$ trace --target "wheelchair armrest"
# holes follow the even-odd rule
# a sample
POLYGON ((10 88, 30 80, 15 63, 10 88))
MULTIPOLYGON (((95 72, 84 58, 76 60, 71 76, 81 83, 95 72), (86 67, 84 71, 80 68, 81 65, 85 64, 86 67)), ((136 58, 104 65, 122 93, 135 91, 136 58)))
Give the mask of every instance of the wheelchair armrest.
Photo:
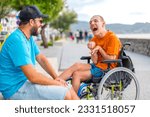
POLYGON ((119 63, 121 67, 122 65, 123 67, 122 62, 122 60, 121 59, 117 59, 115 60, 105 60, 101 62, 103 63, 107 63, 108 65, 108 67, 106 71, 109 71, 110 69, 110 64, 113 63, 119 63))
POLYGON ((84 60, 91 59, 91 56, 83 56, 79 59, 84 60))
POLYGON ((121 63, 123 61, 120 59, 117 59, 113 60, 105 60, 101 62, 104 63, 108 63, 106 64, 117 63, 121 63))
POLYGON ((83 56, 79 59, 83 60, 87 60, 87 63, 90 63, 91 56, 83 56))

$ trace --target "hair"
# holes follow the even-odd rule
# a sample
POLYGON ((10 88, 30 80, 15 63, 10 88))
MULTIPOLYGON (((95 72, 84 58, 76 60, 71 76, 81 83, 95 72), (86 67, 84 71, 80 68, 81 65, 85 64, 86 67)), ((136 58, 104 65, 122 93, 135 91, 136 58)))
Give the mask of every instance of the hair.
POLYGON ((19 23, 19 27, 21 25, 25 25, 30 21, 20 21, 19 23))
POLYGON ((95 17, 95 16, 99 17, 101 21, 105 23, 105 21, 103 17, 99 15, 95 15, 91 17, 95 17))

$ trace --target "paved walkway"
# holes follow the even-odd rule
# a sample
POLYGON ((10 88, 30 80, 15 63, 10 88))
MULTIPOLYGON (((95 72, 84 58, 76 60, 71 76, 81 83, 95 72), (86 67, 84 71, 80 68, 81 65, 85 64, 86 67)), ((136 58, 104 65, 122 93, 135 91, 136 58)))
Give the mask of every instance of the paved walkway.
MULTIPOLYGON (((64 70, 65 69, 72 65, 73 63, 78 62, 84 62, 80 60, 80 57, 84 55, 89 55, 89 50, 87 48, 86 44, 84 43, 77 44, 74 42, 63 40, 64 41, 56 42, 55 42, 54 46, 47 49, 42 49, 41 47, 41 52, 45 54, 48 58, 56 58, 58 63, 58 66, 54 68, 58 68, 58 71, 64 70)), ((140 99, 146 99, 146 100, 150 99, 150 79, 150 57, 149 57, 142 55, 130 52, 127 52, 133 61, 135 68, 136 71, 136 75, 140 85, 140 91, 141 91, 140 95, 140 99)))
MULTIPOLYGON (((80 57, 83 55, 89 55, 89 52, 85 43, 77 44, 74 42, 63 40, 57 42, 56 43, 55 41, 54 46, 47 48, 49 49, 44 49, 43 47, 39 46, 42 53, 47 56, 49 60, 52 64, 54 67, 56 71, 60 72, 60 71, 65 69, 72 65, 74 63, 80 61, 81 63, 80 57)), ((129 55, 132 59, 135 67, 136 73, 136 75, 140 84, 140 89, 141 93, 140 95, 140 99, 146 99, 146 100, 150 99, 150 79, 150 57, 129 52, 128 53, 129 55)), ((47 75, 47 73, 42 70, 42 69, 37 63, 37 69, 47 75)), ((37 43, 39 43, 38 41, 37 43)))
POLYGON ((70 66, 74 63, 79 62, 81 62, 80 57, 84 55, 85 57, 85 55, 89 55, 89 51, 86 45, 84 44, 67 43, 63 45, 62 52, 63 50, 62 54, 59 68, 60 70, 64 70, 70 66))
POLYGON ((134 53, 128 52, 132 59, 135 67, 136 76, 137 76, 140 86, 140 92, 141 90, 140 99, 143 99, 150 100, 150 57, 149 57, 142 55, 134 53))

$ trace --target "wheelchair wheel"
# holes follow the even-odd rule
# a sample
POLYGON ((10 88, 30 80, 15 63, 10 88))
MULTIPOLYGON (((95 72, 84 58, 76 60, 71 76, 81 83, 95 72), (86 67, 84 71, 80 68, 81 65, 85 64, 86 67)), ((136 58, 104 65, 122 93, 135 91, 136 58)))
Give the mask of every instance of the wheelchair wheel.
POLYGON ((140 88, 139 89, 139 84, 135 75, 132 71, 124 67, 118 67, 116 68, 115 68, 106 73, 102 79, 98 88, 98 99, 105 100, 135 100, 139 98, 140 88))

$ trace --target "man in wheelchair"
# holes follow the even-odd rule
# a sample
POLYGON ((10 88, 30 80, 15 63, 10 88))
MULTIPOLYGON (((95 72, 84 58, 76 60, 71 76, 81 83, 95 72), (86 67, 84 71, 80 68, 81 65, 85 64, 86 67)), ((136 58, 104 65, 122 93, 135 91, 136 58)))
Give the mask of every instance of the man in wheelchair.
MULTIPOLYGON (((113 60, 118 59, 120 51, 122 46, 120 41, 116 35, 111 31, 110 30, 106 30, 105 26, 105 22, 102 16, 98 15, 94 15, 90 20, 89 24, 91 29, 94 36, 87 45, 90 50, 91 58, 93 63, 92 64, 88 63, 89 64, 80 63, 76 63, 74 64, 63 72, 64 73, 60 74, 59 78, 66 80, 70 77, 72 77, 72 84, 75 91, 78 92, 79 86, 80 88, 80 83, 87 80, 97 77, 101 77, 103 75, 103 71, 107 69, 108 68, 108 64, 106 63, 102 63, 102 61, 107 60, 113 60)), ((110 69, 115 68, 117 65, 117 63, 111 63, 110 65, 110 69)))

